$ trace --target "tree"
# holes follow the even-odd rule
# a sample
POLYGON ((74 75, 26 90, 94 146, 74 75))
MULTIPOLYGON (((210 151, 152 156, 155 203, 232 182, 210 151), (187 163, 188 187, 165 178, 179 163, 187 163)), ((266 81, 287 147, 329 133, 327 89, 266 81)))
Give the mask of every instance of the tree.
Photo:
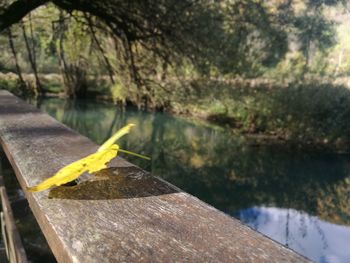
POLYGON ((22 71, 18 61, 17 52, 14 43, 13 39, 13 35, 10 26, 7 30, 8 37, 9 43, 10 48, 15 62, 16 72, 18 76, 19 80, 19 86, 23 95, 27 93, 27 86, 22 75, 22 71))
POLYGON ((54 30, 52 39, 60 42, 52 52, 59 58, 66 85, 73 83, 71 91, 66 93, 70 96, 75 96, 78 90, 85 90, 85 84, 78 88, 74 88, 91 70, 91 56, 85 56, 81 50, 73 50, 66 47, 72 44, 71 30, 73 23, 82 38, 90 37, 85 46, 99 53, 100 67, 104 69, 104 74, 109 76, 110 82, 127 86, 136 86, 139 92, 138 96, 147 102, 152 99, 154 93, 150 84, 157 80, 164 82, 166 74, 170 73, 174 76, 183 75, 187 67, 198 76, 219 76, 223 74, 234 76, 238 75, 251 78, 261 76, 267 69, 275 67, 286 55, 290 48, 290 35, 294 34, 300 45, 301 52, 307 61, 311 61, 310 48, 324 50, 331 45, 335 33, 332 24, 327 21, 322 12, 324 6, 337 4, 343 0, 312 0, 302 3, 306 8, 302 14, 296 12, 294 5, 297 0, 266 1, 258 0, 229 1, 195 0, 160 0, 132 1, 112 0, 13 0, 8 4, 4 4, 0 9, 0 31, 21 20, 24 16, 40 6, 49 6, 53 4, 62 12, 62 19, 52 21, 54 30), (67 51, 83 54, 78 60, 70 59, 67 51), (308 16, 309 10, 315 10, 313 17, 308 16), (111 39, 114 44, 113 48, 110 44, 111 39))
MULTIPOLYGON (((207 18, 211 19, 216 18, 220 21, 222 15, 216 12, 212 1, 197 1, 187 0, 178 2, 174 0, 152 1, 129 1, 109 0, 105 1, 75 0, 16 0, 9 5, 0 9, 0 30, 6 29, 10 25, 20 21, 29 12, 42 5, 52 3, 72 16, 89 25, 90 32, 94 38, 96 29, 103 31, 108 35, 113 35, 118 52, 123 53, 122 57, 127 67, 130 77, 139 88, 147 84, 150 68, 154 71, 155 67, 142 65, 145 59, 144 54, 148 53, 147 58, 152 60, 151 64, 161 62, 163 71, 171 64, 181 63, 184 56, 196 64, 208 61, 204 58, 209 45, 214 43, 207 41, 208 36, 206 32, 198 33, 199 28, 207 18), (141 72, 144 68, 148 72, 141 72)), ((112 80, 113 79, 111 66, 105 56, 104 60, 112 80)), ((94 42, 102 52, 101 46, 95 38, 94 42)), ((219 27, 221 23, 213 23, 219 27)), ((221 28, 210 28, 216 30, 221 28)))

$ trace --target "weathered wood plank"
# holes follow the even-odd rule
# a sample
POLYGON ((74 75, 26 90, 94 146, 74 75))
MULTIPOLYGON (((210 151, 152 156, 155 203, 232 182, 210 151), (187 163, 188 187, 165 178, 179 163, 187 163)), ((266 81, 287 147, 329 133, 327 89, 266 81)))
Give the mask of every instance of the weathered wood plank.
MULTIPOLYGON (((192 196, 177 189, 167 183, 153 177, 136 167, 119 158, 113 163, 113 167, 130 167, 107 169, 90 180, 73 187, 61 187, 54 190, 31 194, 26 192, 30 206, 58 261, 63 262, 304 262, 308 260, 286 248, 243 225, 238 221, 222 213, 192 196)), ((14 169, 22 188, 33 185, 52 175, 60 168, 71 162, 95 151, 98 147, 94 143, 5 91, 0 91, 0 137, 1 143, 14 169)))
POLYGON ((10 262, 13 263, 28 263, 25 251, 17 229, 10 204, 8 198, 5 187, 0 186, 0 190, 2 210, 1 215, 2 236, 5 243, 6 252, 10 262))

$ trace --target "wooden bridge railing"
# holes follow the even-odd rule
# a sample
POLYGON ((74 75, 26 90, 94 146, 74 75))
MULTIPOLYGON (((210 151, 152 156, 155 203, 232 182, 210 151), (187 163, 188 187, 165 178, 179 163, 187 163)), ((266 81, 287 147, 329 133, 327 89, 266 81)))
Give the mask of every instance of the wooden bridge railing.
POLYGON ((231 262, 307 262, 305 258, 245 226, 241 223, 192 196, 161 180, 154 177, 120 158, 115 159, 111 168, 105 170, 97 175, 74 186, 59 187, 52 190, 32 194, 26 191, 26 187, 34 185, 51 176, 60 168, 95 151, 98 146, 90 140, 67 127, 6 91, 0 91, 0 138, 1 144, 14 169, 18 180, 25 193, 31 208, 58 262, 231 262))

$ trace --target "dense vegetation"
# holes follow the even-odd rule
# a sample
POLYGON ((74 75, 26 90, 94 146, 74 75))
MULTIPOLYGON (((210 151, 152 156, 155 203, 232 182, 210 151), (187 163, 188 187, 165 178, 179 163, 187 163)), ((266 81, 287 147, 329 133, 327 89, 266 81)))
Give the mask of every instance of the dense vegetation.
POLYGON ((163 110, 201 117, 230 126, 240 133, 251 134, 263 134, 276 140, 289 140, 303 146, 308 145, 346 150, 349 139, 350 94, 346 83, 350 66, 349 15, 346 1, 336 0, 291 0, 197 1, 187 0, 183 1, 167 0, 158 1, 80 0, 0 0, 0 42, 2 49, 0 56, 0 85, 24 96, 58 93, 70 97, 99 97, 123 103, 130 103, 142 108, 163 110))

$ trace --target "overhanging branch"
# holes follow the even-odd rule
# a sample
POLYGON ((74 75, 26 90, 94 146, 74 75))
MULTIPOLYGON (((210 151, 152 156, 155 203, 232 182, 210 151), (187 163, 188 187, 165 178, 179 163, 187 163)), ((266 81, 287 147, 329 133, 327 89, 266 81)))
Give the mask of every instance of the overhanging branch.
POLYGON ((40 6, 50 1, 51 0, 17 0, 7 7, 5 8, 1 8, 0 11, 0 32, 14 24, 18 22, 25 16, 30 12, 40 6))

